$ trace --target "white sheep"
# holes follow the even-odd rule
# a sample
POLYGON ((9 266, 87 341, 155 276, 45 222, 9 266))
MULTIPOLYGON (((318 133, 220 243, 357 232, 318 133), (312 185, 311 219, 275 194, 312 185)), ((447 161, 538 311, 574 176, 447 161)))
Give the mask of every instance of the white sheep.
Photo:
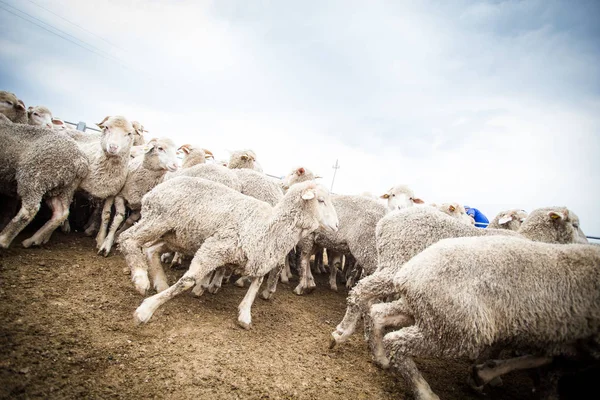
POLYGON ((43 244, 49 240, 53 232, 67 217, 74 192, 89 171, 88 161, 71 138, 48 128, 16 123, 0 123, 0 191, 11 196, 19 196, 21 200, 21 207, 17 214, 4 228, 0 234, 0 248, 7 248, 15 237, 33 220, 39 210, 43 197, 52 211, 52 218, 30 238, 22 242, 24 247, 43 244))
POLYGON ((149 287, 146 262, 141 250, 145 243, 163 241, 173 250, 194 254, 189 269, 179 281, 166 290, 144 300, 133 315, 138 322, 147 322, 158 307, 178 294, 196 285, 195 294, 201 294, 203 289, 199 283, 215 269, 226 264, 234 264, 254 280, 239 308, 238 324, 246 328, 250 327, 251 321, 250 308, 265 274, 276 267, 300 238, 311 233, 321 226, 332 231, 337 230, 338 220, 327 190, 313 182, 302 183, 294 186, 275 207, 211 181, 187 177, 178 177, 158 185, 143 198, 141 221, 122 234, 119 239, 122 251, 132 272, 132 278, 137 289, 144 293, 149 287))
POLYGON ((379 197, 386 200, 387 200, 388 209, 393 210, 400 209, 410 207, 416 204, 424 204, 423 200, 419 198, 415 197, 414 192, 408 186, 404 185, 398 185, 391 188, 384 194, 379 197))
POLYGON ((488 226, 488 228, 503 229, 507 229, 517 231, 520 227, 522 223, 527 217, 528 213, 523 210, 517 209, 509 209, 511 210, 502 211, 496 215, 496 217, 492 220, 488 226))
POLYGON ((28 122, 29 125, 40 126, 44 126, 48 128, 54 128, 53 117, 51 111, 47 107, 41 106, 31 106, 27 108, 28 122))
MULTIPOLYGON (((314 244, 334 251, 341 254, 351 253, 357 261, 353 268, 360 268, 362 276, 369 275, 375 271, 377 266, 377 253, 375 239, 375 228, 378 221, 390 210, 400 209, 406 207, 411 207, 415 204, 422 204, 423 200, 415 197, 413 191, 405 185, 396 185, 380 197, 388 201, 388 209, 377 201, 364 196, 348 196, 340 195, 331 197, 340 219, 340 230, 334 235, 327 232, 316 232, 314 237, 308 237, 299 243, 300 259, 300 281, 293 292, 299 295, 312 290, 315 286, 314 279, 310 270, 309 260, 313 252, 314 244)), ((337 290, 336 276, 338 270, 330 265, 330 286, 332 290, 337 290)))
POLYGON ((28 120, 27 112, 24 103, 18 99, 16 95, 10 92, 4 91, 0 91, 0 114, 5 116, 10 122, 14 123, 18 123, 27 124, 28 120))
MULTIPOLYGON (((377 239, 378 264, 377 271, 357 284, 350 292, 347 300, 348 306, 343 319, 332 334, 331 347, 343 342, 353 333, 361 315, 367 313, 371 304, 396 295, 392 282, 394 276, 409 259, 438 241, 445 238, 500 235, 505 236, 521 236, 532 240, 553 243, 563 243, 584 242, 585 236, 580 230, 577 216, 564 207, 554 207, 535 210, 523 224, 518 233, 509 230, 488 228, 480 229, 444 214, 430 207, 417 207, 390 213, 378 223, 376 231, 377 239)), ((376 353, 382 351, 379 338, 375 337, 372 341, 376 353)))
POLYGON ((127 205, 132 212, 123 226, 122 231, 126 229, 139 219, 142 197, 162 180, 167 171, 176 171, 178 167, 177 162, 176 145, 170 138, 160 138, 149 141, 145 146, 147 151, 143 155, 130 161, 126 181, 119 194, 106 200, 102 214, 103 219, 98 238, 104 241, 97 241, 98 253, 107 256, 110 252, 117 230, 123 221, 127 205), (115 205, 115 214, 107 235, 107 231, 113 201, 115 205))
POLYGON ((251 150, 238 150, 240 151, 235 151, 230 155, 230 159, 228 163, 228 168, 233 169, 237 169, 244 168, 257 170, 258 172, 262 172, 262 170, 256 161, 256 154, 251 150))
POLYGON ((523 238, 497 236, 445 239, 433 245, 408 261, 394 277, 394 284, 402 299, 391 303, 376 304, 371 311, 373 325, 385 325, 392 321, 399 329, 385 335, 383 342, 392 364, 401 374, 417 399, 438 399, 416 367, 412 357, 454 358, 465 357, 475 359, 484 351, 495 345, 529 354, 516 359, 480 366, 474 371, 477 382, 482 385, 510 370, 537 367, 550 363, 553 356, 567 356, 586 351, 584 343, 588 342, 597 349, 600 341, 600 246, 573 244, 550 244, 531 241, 523 238))

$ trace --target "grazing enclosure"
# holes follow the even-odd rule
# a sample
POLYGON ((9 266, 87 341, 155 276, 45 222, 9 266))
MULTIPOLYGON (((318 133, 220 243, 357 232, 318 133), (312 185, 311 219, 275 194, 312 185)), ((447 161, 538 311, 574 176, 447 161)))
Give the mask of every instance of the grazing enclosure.
MULTIPOLYGON (((257 300, 253 310, 255 323, 251 331, 238 328, 232 311, 247 291, 228 283, 215 295, 206 292, 201 298, 183 294, 157 311, 159 317, 142 326, 135 326, 132 315, 142 297, 132 288, 129 275, 122 272, 126 265, 121 254, 105 258, 96 254, 93 240, 78 233, 67 235, 57 233, 49 244, 40 248, 24 249, 18 246, 0 252, 0 398, 123 398, 280 399, 388 399, 411 398, 402 379, 375 366, 363 339, 357 334, 342 346, 333 350, 328 349, 330 333, 343 315, 347 294, 345 288, 336 293, 327 288, 327 275, 315 275, 319 285, 309 296, 295 296, 291 290, 298 280, 295 275, 289 285, 282 284, 271 301, 257 300)), ((481 396, 472 391, 466 382, 467 361, 416 360, 433 388, 443 399, 477 399, 481 396)), ((503 387, 486 388, 487 399, 535 399, 532 382, 525 371, 506 375, 503 387)), ((166 271, 173 283, 185 270, 166 271)))

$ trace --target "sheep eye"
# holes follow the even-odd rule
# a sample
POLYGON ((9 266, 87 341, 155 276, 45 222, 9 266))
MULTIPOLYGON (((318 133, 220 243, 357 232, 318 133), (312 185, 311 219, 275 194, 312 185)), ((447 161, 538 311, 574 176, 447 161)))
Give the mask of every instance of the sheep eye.
POLYGON ((392 194, 392 197, 395 197, 395 194, 392 194))
POLYGON ((33 115, 39 117, 39 114, 36 112, 34 112, 33 115))
POLYGON ((580 228, 579 227, 579 225, 577 224, 573 224, 573 227, 576 229, 580 228))
POLYGON ((162 147, 158 147, 159 152, 160 151, 164 151, 164 149, 162 147))
POLYGON ((318 202, 324 204, 325 203, 324 199, 318 199, 318 202))
POLYGON ((6 101, 4 102, 10 106, 13 106, 13 103, 9 101, 6 101))

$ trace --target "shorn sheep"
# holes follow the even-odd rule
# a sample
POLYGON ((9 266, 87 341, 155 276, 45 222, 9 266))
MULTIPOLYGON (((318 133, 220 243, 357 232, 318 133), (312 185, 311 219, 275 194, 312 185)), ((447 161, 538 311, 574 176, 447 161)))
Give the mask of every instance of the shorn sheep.
POLYGON ((178 167, 176 153, 176 144, 168 138, 159 138, 152 140, 146 144, 146 150, 143 156, 138 157, 129 162, 129 169, 125 184, 116 197, 106 199, 102 213, 103 219, 97 243, 98 247, 98 253, 106 256, 110 253, 116 233, 124 219, 127 205, 132 211, 122 230, 126 229, 139 219, 142 197, 154 187, 161 182, 167 171, 176 171, 178 167), (109 220, 105 217, 110 217, 111 209, 113 202, 115 206, 115 213, 110 229, 106 235, 109 220))
MULTIPOLYGON (((375 273, 359 282, 349 293, 347 301, 348 305, 345 316, 332 334, 331 347, 343 342, 354 332, 361 314, 368 313, 370 305, 387 297, 396 295, 393 284, 393 277, 409 259, 438 241, 446 238, 499 235, 508 236, 522 236, 531 240, 544 241, 551 243, 564 243, 585 242, 585 237, 579 227, 579 221, 576 215, 563 207, 546 208, 535 210, 525 222, 518 233, 508 230, 487 228, 481 229, 466 224, 431 207, 418 207, 390 213, 378 223, 376 231, 377 238, 378 266, 375 273)), ((373 352, 378 353, 382 351, 380 342, 376 336, 371 343, 375 348, 373 352)))
POLYGON ((524 210, 516 209, 512 209, 498 213, 488 226, 488 228, 502 229, 506 229, 516 231, 519 229, 523 221, 527 218, 528 214, 524 210))
POLYGON ((88 173, 88 161, 72 138, 48 128, 22 124, 0 123, 0 190, 9 195, 18 195, 21 200, 21 207, 17 214, 0 233, 0 247, 7 248, 15 237, 33 220, 39 210, 43 197, 52 211, 52 218, 30 238, 22 242, 24 247, 43 244, 49 240, 53 232, 68 217, 69 209, 75 190, 88 173))
POLYGON ((178 250, 184 253, 195 252, 189 270, 173 286, 143 301, 133 315, 138 322, 147 322, 159 306, 175 296, 195 285, 195 295, 202 295, 203 287, 197 284, 218 267, 229 264, 235 265, 246 275, 252 277, 252 283, 239 308, 238 324, 249 329, 251 322, 250 307, 262 282, 264 275, 278 265, 299 239, 313 232, 320 227, 333 231, 338 230, 338 219, 327 189, 311 181, 293 186, 275 207, 256 199, 243 195, 224 186, 207 180, 187 177, 179 177, 158 185, 143 198, 142 217, 139 223, 123 233, 119 240, 136 287, 143 292, 149 288, 146 261, 141 249, 143 245, 150 242, 163 241, 173 250, 178 250))
POLYGON ((538 367, 550 363, 553 356, 586 353, 586 343, 597 349, 600 342, 600 246, 575 244, 548 244, 517 238, 497 236, 447 239, 440 241, 408 261, 393 279, 401 300, 375 305, 372 314, 374 325, 391 320, 400 329, 386 334, 383 340, 386 352, 390 357, 393 367, 397 369, 418 399, 438 399, 416 367, 412 357, 456 358, 465 356, 475 360, 484 350, 496 345, 529 354, 515 359, 489 363, 474 369, 475 380, 482 385, 511 370, 538 367))

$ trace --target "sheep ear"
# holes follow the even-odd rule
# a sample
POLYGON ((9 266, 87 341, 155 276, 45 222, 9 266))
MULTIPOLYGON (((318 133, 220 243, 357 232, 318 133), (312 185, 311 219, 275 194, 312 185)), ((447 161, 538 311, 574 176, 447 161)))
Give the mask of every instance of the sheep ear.
POLYGON ((26 110, 26 108, 23 101, 19 99, 18 98, 16 107, 21 110, 24 111, 26 110))
POLYGON ((454 212, 456 209, 454 205, 450 205, 448 208, 450 212, 454 212))
POLYGON ((556 212, 552 211, 548 213, 548 216, 552 219, 556 220, 558 219, 562 219, 563 217, 562 215, 556 212))
POLYGON ((242 155, 241 158, 241 160, 246 161, 250 158, 246 155, 242 155))
POLYGON ((302 199, 306 200, 310 200, 314 198, 315 196, 315 194, 314 189, 307 189, 302 195, 302 199))
POLYGON ((424 204, 424 201, 422 199, 418 198, 413 198, 413 202, 417 204, 424 204))
POLYGON ((379 197, 383 199, 388 199, 390 197, 388 193, 386 193, 382 195, 379 197))
POLYGON ((499 219, 498 223, 502 225, 507 223, 511 221, 512 221, 513 218, 514 217, 506 215, 499 219))
POLYGON ((206 149, 201 149, 203 150, 205 154, 205 158, 212 158, 214 161, 214 156, 212 152, 210 150, 206 149))
POLYGON ((64 121, 61 121, 63 120, 56 118, 54 118, 53 117, 52 122, 53 125, 62 126, 64 125, 64 121))
POLYGON ((104 124, 110 117, 111 116, 107 116, 101 121, 102 122, 95 124, 101 128, 104 128, 104 124))
POLYGON ((297 175, 303 175, 305 173, 305 169, 301 167, 297 169, 297 175))

